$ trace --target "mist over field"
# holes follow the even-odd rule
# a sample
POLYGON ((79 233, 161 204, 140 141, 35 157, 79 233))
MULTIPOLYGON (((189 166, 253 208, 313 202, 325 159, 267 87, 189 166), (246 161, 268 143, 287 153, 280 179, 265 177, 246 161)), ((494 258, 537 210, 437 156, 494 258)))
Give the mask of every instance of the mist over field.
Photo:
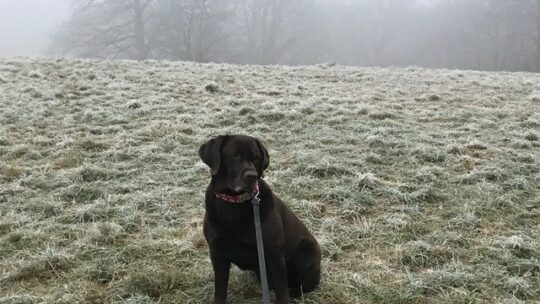
POLYGON ((50 46, 52 37, 60 25, 69 18, 70 12, 69 0, 0 0, 0 57, 29 56, 45 56, 50 46))
POLYGON ((438 68, 540 72, 540 0, 295 0, 95 0, 55 0, 49 1, 27 0, 2 0, 0 4, 0 56, 33 55, 45 56, 120 59, 160 59, 220 63, 301 65, 323 63, 365 66, 417 66, 438 68))

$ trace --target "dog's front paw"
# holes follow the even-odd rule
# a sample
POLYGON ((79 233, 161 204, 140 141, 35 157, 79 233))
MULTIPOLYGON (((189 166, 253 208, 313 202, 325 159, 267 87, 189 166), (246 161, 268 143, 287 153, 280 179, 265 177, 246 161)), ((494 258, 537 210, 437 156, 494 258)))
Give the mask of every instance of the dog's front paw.
POLYGON ((224 304, 226 303, 225 299, 214 298, 213 303, 214 304, 224 304))

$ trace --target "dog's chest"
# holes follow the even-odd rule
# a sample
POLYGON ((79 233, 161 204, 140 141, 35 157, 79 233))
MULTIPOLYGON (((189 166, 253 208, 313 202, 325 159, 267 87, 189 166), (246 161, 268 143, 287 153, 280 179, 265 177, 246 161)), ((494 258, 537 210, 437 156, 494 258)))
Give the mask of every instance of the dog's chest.
POLYGON ((241 225, 244 223, 253 222, 253 212, 250 203, 232 204, 234 203, 220 203, 216 205, 216 214, 219 220, 231 224, 241 225))
POLYGON ((238 231, 232 234, 225 235, 223 239, 226 250, 226 254, 231 261, 240 268, 244 270, 256 270, 258 266, 258 262, 256 242, 255 232, 253 228, 247 227, 240 232, 238 231))
POLYGON ((232 204, 227 204, 221 203, 215 205, 215 210, 216 220, 215 225, 217 234, 214 240, 219 248, 222 248, 222 254, 226 255, 229 260, 241 269, 246 270, 251 270, 256 271, 258 268, 258 262, 256 240, 252 205, 250 203, 232 204))

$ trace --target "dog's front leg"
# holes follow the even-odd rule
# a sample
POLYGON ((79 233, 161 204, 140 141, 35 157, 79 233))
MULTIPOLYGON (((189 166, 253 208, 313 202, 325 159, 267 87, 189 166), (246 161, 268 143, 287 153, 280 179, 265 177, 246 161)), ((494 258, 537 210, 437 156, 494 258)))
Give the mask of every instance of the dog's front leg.
POLYGON ((227 296, 229 274, 231 262, 225 258, 221 256, 211 253, 211 260, 214 272, 214 281, 215 285, 214 290, 214 304, 224 304, 227 296))

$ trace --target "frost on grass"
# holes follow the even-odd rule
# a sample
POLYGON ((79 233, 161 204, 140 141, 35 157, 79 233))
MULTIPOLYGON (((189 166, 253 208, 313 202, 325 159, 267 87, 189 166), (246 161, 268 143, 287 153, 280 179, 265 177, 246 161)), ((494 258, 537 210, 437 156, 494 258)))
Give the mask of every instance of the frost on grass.
MULTIPOLYGON (((270 168, 265 176, 280 197, 284 198, 320 241, 323 257, 323 281, 318 291, 305 295, 302 303, 462 303, 485 302, 528 303, 540 297, 539 276, 540 152, 540 76, 532 74, 415 69, 358 68, 326 65, 295 67, 238 66, 222 64, 194 64, 182 62, 61 60, 57 61, 22 59, 0 61, 0 121, 0 302, 91 303, 206 303, 211 300, 213 284, 207 246, 202 235, 204 188, 209 179, 208 169, 198 158, 197 147, 212 136, 225 133, 244 133, 260 137, 270 151, 270 168)), ((232 268, 229 300, 233 303, 256 303, 261 295, 255 277, 232 268)))

